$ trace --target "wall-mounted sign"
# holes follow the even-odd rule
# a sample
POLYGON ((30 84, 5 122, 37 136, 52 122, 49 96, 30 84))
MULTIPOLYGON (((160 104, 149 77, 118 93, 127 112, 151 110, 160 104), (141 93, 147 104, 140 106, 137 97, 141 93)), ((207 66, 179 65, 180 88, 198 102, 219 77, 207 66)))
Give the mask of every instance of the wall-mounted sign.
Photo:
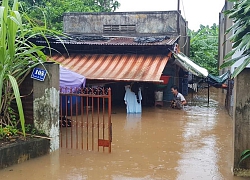
POLYGON ((44 81, 46 74, 46 70, 38 68, 34 68, 31 75, 31 78, 41 81, 44 81))

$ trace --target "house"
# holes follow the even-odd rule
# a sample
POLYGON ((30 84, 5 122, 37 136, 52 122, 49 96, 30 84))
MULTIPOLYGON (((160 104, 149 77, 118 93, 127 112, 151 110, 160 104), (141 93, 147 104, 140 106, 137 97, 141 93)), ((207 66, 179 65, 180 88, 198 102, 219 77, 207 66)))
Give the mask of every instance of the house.
MULTIPOLYGON (((187 94, 188 85, 182 86, 182 80, 185 74, 182 68, 174 63, 175 60, 171 54, 171 50, 178 45, 181 51, 185 54, 189 54, 189 39, 187 36, 187 23, 178 11, 159 11, 155 12, 123 12, 101 13, 64 13, 63 25, 64 33, 69 36, 60 41, 53 38, 49 39, 51 47, 57 50, 51 58, 60 63, 65 67, 69 69, 85 76, 87 80, 86 86, 105 85, 112 88, 112 100, 118 104, 123 100, 124 92, 124 86, 128 83, 135 82, 140 82, 143 89, 143 101, 144 105, 152 105, 154 102, 154 93, 159 87, 164 93, 163 101, 169 101, 173 98, 169 88, 174 84, 180 85, 180 91, 187 94), (164 84, 162 76, 170 76, 168 84, 164 84)), ((46 45, 46 41, 38 38, 35 40, 35 44, 46 45)))
MULTIPOLYGON (((232 35, 232 32, 226 34, 226 30, 228 30, 233 24, 232 19, 231 19, 226 15, 223 13, 224 11, 232 9, 233 5, 234 5, 233 2, 230 2, 226 1, 224 6, 219 16, 219 59, 218 66, 220 67, 223 63, 225 61, 224 58, 232 49, 233 44, 229 41, 226 40, 232 35)), ((226 102, 225 100, 226 104, 225 105, 227 109, 230 116, 233 116, 234 97, 233 94, 233 81, 230 81, 228 91, 224 92, 227 93, 226 102)), ((234 71, 234 69, 238 67, 244 60, 243 58, 235 63, 230 67, 225 68, 220 70, 220 74, 222 74, 226 72, 226 71, 230 71, 231 75, 234 71)), ((243 53, 241 52, 237 52, 231 57, 234 58, 238 57, 243 53)), ((248 68, 250 67, 250 63, 247 67, 248 68)))
MULTIPOLYGON (((229 41, 226 40, 231 36, 231 33, 227 34, 226 35, 226 30, 230 28, 232 25, 232 20, 226 15, 223 12, 232 8, 233 4, 232 2, 225 1, 225 4, 221 11, 221 12, 219 15, 219 38, 218 57, 219 57, 218 66, 219 68, 224 62, 224 58, 232 49, 232 43, 229 41)), ((225 105, 230 115, 232 116, 233 112, 233 106, 232 88, 232 83, 229 83, 228 90, 223 92, 227 93, 227 97, 225 101, 226 103, 225 105)), ((231 72, 234 70, 230 68, 223 68, 225 69, 221 69, 219 72, 220 75, 224 74, 225 72, 229 70, 231 72)))
MULTIPOLYGON (((241 160, 248 158, 242 153, 249 149, 249 145, 250 137, 249 139, 250 126, 250 122, 249 124, 250 119, 249 108, 250 108, 249 101, 250 94, 248 90, 250 87, 249 79, 250 69, 249 70, 250 65, 248 63, 248 66, 242 70, 240 74, 229 82, 229 87, 226 92, 226 104, 225 104, 230 116, 232 117, 233 129, 232 134, 233 132, 233 151, 234 155, 233 160, 233 174, 239 176, 243 174, 242 171, 244 168, 244 172, 249 172, 249 168, 250 166, 249 161, 245 161, 243 165, 239 167, 241 160)), ((219 66, 224 62, 224 58, 226 54, 232 50, 233 45, 230 41, 226 41, 232 34, 225 34, 226 30, 228 30, 233 24, 232 19, 222 13, 226 10, 230 10, 234 7, 234 3, 232 2, 225 1, 225 4, 220 15, 219 26, 220 24, 219 43, 219 58, 220 56, 219 66)), ((231 74, 244 60, 242 57, 241 59, 232 65, 232 66, 222 70, 230 70, 231 74)), ((238 51, 233 54, 231 58, 236 58, 241 56, 242 52, 238 51)))

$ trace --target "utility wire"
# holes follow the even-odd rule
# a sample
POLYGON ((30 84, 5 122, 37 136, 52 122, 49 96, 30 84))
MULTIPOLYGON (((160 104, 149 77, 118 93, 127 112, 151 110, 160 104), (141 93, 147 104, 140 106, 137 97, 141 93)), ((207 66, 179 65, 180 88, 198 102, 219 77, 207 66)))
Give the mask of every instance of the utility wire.
POLYGON ((184 19, 186 19, 185 10, 183 0, 181 0, 182 7, 183 9, 184 19))

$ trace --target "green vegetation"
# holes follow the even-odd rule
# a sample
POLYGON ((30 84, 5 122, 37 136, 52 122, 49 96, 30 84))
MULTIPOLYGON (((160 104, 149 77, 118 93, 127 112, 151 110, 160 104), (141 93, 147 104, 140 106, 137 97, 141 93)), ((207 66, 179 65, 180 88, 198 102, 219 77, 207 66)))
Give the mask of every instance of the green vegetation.
POLYGON ((46 26, 38 26, 30 20, 28 16, 24 12, 22 15, 19 11, 19 4, 18 0, 14 0, 11 8, 8 0, 3 0, 0 7, 0 136, 5 137, 8 135, 12 135, 20 126, 25 137, 25 122, 23 109, 19 89, 19 87, 25 78, 34 67, 46 61, 46 57, 42 50, 44 47, 37 46, 29 41, 29 38, 38 35, 45 37, 45 32, 50 34, 54 34, 54 32, 46 30, 46 26))
POLYGON ((25 125, 25 132, 32 136, 35 135, 39 135, 46 136, 45 132, 40 130, 37 130, 33 125, 29 124, 25 125))
POLYGON ((14 127, 12 126, 6 125, 8 126, 6 126, 2 128, 0 128, 0 140, 4 140, 4 141, 8 140, 13 136, 17 135, 18 130, 14 127))
POLYGON ((250 5, 249 0, 228 0, 235 3, 232 9, 227 11, 225 11, 225 14, 229 16, 233 21, 233 25, 228 29, 226 33, 232 32, 233 35, 227 40, 233 43, 233 47, 232 51, 228 53, 225 57, 225 63, 221 65, 220 69, 221 68, 231 66, 236 62, 244 58, 244 60, 234 71, 232 75, 233 78, 237 76, 250 62, 250 30, 249 32, 250 26, 250 5), (242 55, 238 57, 231 59, 232 55, 236 52, 242 52, 242 55))
POLYGON ((239 164, 238 162, 239 166, 240 166, 240 165, 244 160, 249 159, 250 155, 250 150, 244 150, 241 154, 239 164))
POLYGON ((24 114, 20 95, 19 88, 25 78, 30 72, 35 67, 39 64, 43 64, 46 60, 46 56, 43 52, 44 47, 36 45, 29 41, 30 38, 37 36, 43 36, 47 42, 46 35, 57 37, 57 35, 63 35, 53 30, 58 30, 62 31, 62 27, 63 13, 68 12, 108 12, 115 11, 120 5, 117 1, 109 0, 110 1, 102 0, 65 0, 61 1, 55 0, 40 0, 36 1, 30 0, 24 0, 20 1, 16 0, 2 0, 0 8, 0 140, 16 134, 19 130, 20 126, 23 136, 27 132, 42 134, 42 132, 38 132, 32 128, 25 126, 24 114))
POLYGON ((47 22, 48 29, 58 30, 58 31, 62 32, 63 28, 63 14, 69 12, 113 12, 121 5, 117 2, 119 1, 107 0, 40 0, 36 1, 30 0, 22 0, 22 5, 24 8, 25 12, 27 12, 32 21, 37 23, 41 25, 43 25, 45 19, 47 22))
MULTIPOLYGON (((7 142, 13 140, 17 140, 15 139, 21 135, 19 134, 23 135, 22 134, 18 128, 14 126, 7 125, 1 128, 0 129, 0 142, 1 140, 7 142)), ((45 137, 47 135, 42 131, 37 130, 34 126, 33 126, 29 124, 28 124, 26 125, 25 126, 25 133, 29 135, 30 137, 37 136, 35 137, 41 136, 45 137)))
POLYGON ((196 63, 200 66, 207 69, 209 73, 214 75, 218 75, 218 27, 215 23, 214 25, 210 27, 201 25, 199 30, 195 32, 195 31, 188 30, 188 34, 190 37, 190 58, 196 63))

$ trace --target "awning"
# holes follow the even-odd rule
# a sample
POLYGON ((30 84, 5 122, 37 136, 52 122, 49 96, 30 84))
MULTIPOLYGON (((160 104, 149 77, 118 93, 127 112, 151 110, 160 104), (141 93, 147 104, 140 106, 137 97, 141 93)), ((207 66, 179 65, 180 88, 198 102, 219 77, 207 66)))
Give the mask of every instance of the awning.
POLYGON ((126 81, 133 81, 156 82, 164 82, 160 78, 164 68, 169 58, 168 56, 150 55, 142 55, 112 54, 90 54, 86 55, 78 54, 70 55, 70 57, 63 55, 58 54, 50 58, 54 60, 62 65, 62 66, 71 70, 86 77, 86 79, 95 80, 103 80, 126 81))
POLYGON ((86 78, 83 76, 70 70, 65 68, 61 66, 60 67, 60 87, 75 87, 73 88, 77 87, 77 88, 81 87, 85 87, 86 82, 86 78))
POLYGON ((175 53, 173 52, 174 57, 176 58, 176 62, 175 63, 184 69, 185 69, 195 75, 199 77, 206 77, 208 76, 208 72, 207 69, 204 68, 199 66, 196 64, 184 54, 180 52, 179 53, 175 53))

